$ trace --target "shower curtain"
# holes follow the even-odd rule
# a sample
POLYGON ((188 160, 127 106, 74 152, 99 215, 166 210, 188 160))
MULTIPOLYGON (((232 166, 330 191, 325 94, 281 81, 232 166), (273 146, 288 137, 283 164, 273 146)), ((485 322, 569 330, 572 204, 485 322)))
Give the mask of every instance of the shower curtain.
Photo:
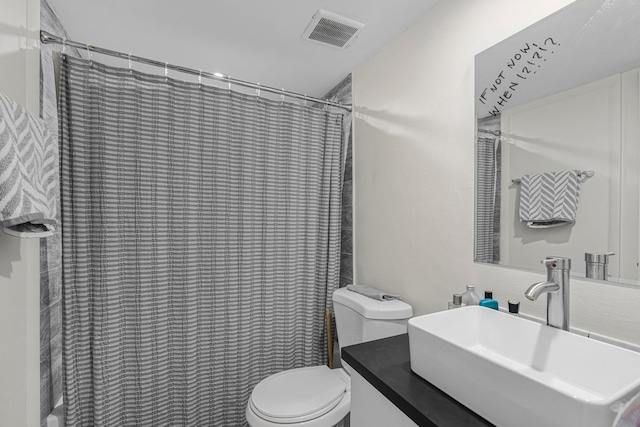
POLYGON ((103 65, 95 62, 64 56, 61 65, 60 120, 63 239, 63 318, 66 421, 68 426, 246 426, 244 411, 253 386, 268 375, 285 369, 324 363, 326 354, 324 314, 339 281, 343 123, 343 114, 103 65))
POLYGON ((500 261, 500 241, 501 177, 501 116, 497 115, 478 119, 477 124, 476 159, 476 229, 475 262, 497 263, 500 261))

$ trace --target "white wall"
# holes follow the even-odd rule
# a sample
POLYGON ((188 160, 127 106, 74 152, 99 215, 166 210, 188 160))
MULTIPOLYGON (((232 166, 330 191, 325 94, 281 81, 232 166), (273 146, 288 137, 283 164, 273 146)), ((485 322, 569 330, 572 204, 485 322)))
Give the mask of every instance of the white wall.
MULTIPOLYGON (((11 237, 0 231, 0 424, 4 426, 35 427, 40 425, 39 402, 39 269, 39 239, 27 240, 11 237)), ((40 12, 40 0, 0 0, 0 90, 37 115, 39 108, 39 51, 37 46, 40 12)))
MULTIPOLYGON (((354 242, 356 283, 371 285, 403 295, 414 307, 417 315, 444 309, 454 292, 462 292, 466 284, 476 284, 480 290, 490 289, 503 307, 509 298, 521 301, 521 312, 545 318, 546 301, 528 302, 522 294, 529 285, 544 278, 543 274, 473 263, 474 189, 474 56, 489 47, 568 4, 570 0, 447 0, 440 3, 403 34, 380 50, 373 58, 356 70, 353 76, 354 113, 354 242)), ((640 345, 640 289, 584 281, 572 280, 571 301, 571 322, 573 326, 598 334, 640 345)))

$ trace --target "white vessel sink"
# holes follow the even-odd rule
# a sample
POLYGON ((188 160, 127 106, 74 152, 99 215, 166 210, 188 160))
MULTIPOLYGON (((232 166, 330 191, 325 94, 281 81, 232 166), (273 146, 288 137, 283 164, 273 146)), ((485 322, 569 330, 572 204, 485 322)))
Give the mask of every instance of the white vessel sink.
POLYGON ((410 346, 411 370, 499 427, 566 427, 570 426, 591 427, 611 427, 620 407, 640 391, 640 353, 614 346, 483 307, 472 306, 411 318, 408 328, 410 346))

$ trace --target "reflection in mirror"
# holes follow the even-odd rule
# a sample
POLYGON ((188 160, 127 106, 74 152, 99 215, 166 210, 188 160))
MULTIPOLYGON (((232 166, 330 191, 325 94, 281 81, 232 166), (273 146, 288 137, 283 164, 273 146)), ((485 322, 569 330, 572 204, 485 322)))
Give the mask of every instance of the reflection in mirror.
POLYGON ((640 216, 640 149, 640 3, 636 0, 577 0, 577 1, 476 56, 476 224, 475 261, 544 272, 540 260, 549 255, 569 257, 573 260, 572 274, 586 276, 585 253, 616 253, 608 258, 608 279, 634 284, 639 280, 640 216))

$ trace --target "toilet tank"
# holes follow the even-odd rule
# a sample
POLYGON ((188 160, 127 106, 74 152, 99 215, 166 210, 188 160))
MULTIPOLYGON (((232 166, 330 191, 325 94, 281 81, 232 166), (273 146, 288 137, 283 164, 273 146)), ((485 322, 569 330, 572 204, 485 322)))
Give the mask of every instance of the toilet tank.
POLYGON ((351 345, 406 333, 408 320, 413 314, 411 306, 403 301, 395 300, 379 301, 351 291, 341 287, 333 293, 333 300, 339 343, 341 348, 351 345))

